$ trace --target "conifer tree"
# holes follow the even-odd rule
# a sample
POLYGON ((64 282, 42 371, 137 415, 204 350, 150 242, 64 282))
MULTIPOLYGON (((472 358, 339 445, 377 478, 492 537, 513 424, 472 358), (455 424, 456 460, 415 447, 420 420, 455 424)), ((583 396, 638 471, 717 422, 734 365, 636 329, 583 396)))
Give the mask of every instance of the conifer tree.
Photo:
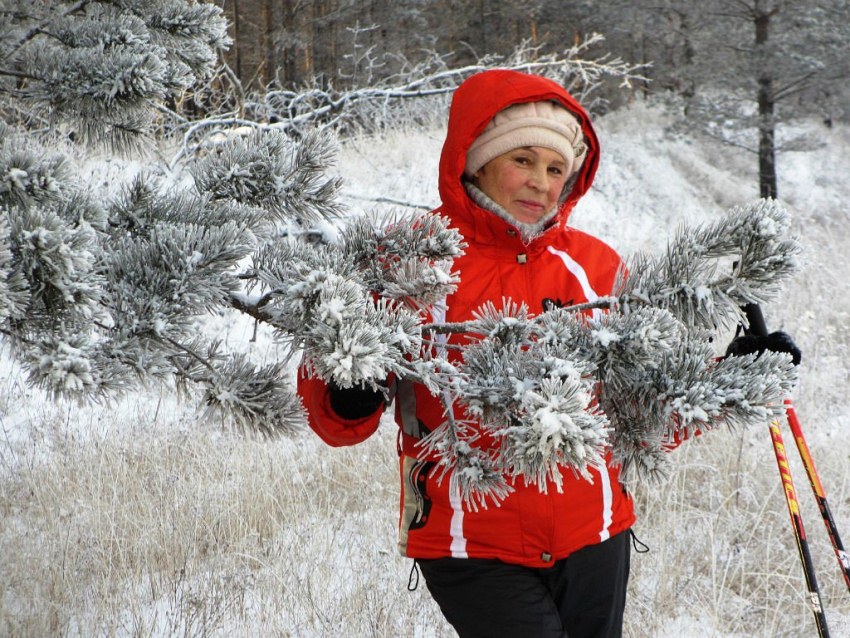
POLYGON ((227 140, 208 153, 186 158, 186 180, 146 171, 105 199, 82 183, 68 158, 35 145, 15 104, 40 96, 49 116, 63 119, 91 141, 128 146, 152 108, 189 73, 205 74, 213 60, 182 41, 144 35, 151 25, 185 25, 175 30, 202 49, 224 41, 217 11, 196 3, 161 0, 158 15, 140 13, 141 1, 65 4, 25 30, 11 10, 3 14, 5 28, 20 34, 5 54, 3 68, 45 69, 8 91, 0 131, 0 332, 34 385, 57 397, 104 401, 152 381, 173 379, 181 389, 199 388, 203 405, 241 427, 270 433, 290 432, 304 423, 287 360, 260 366, 197 329, 211 312, 241 312, 265 324, 288 343, 307 371, 343 388, 366 386, 383 391, 391 375, 419 381, 446 401, 446 421, 425 440, 424 449, 438 456, 447 479, 456 482, 470 508, 499 502, 510 490, 509 478, 517 477, 544 489, 559 489, 559 466, 584 474, 610 447, 631 478, 660 478, 665 472, 665 443, 699 429, 761 422, 777 413, 795 377, 789 357, 773 353, 716 360, 711 334, 743 320, 739 306, 773 300, 793 270, 797 244, 788 234, 788 219, 780 205, 768 200, 735 210, 711 227, 681 230, 661 257, 636 256, 613 296, 533 316, 526 307, 507 299, 502 306, 485 305, 471 322, 447 325, 434 320, 431 312, 457 285, 452 261, 463 252, 463 240, 444 218, 429 214, 345 219, 336 197, 340 180, 327 176, 335 148, 329 131, 307 133, 295 141, 270 125, 227 140), (43 33, 69 29, 62 42, 83 42, 103 53, 121 37, 133 51, 88 57, 89 77, 105 78, 110 65, 125 69, 113 77, 137 78, 113 94, 95 83, 63 91, 47 70, 76 59, 80 52, 54 51, 52 41, 35 48, 56 58, 54 65, 25 67, 23 52, 43 33), (311 244, 297 239, 298 232, 325 220, 340 223, 338 239, 311 244), (476 335, 457 362, 440 347, 449 332, 476 335), (496 451, 486 452, 473 445, 478 426, 500 443, 496 451), (148 75, 153 55, 160 55, 162 75, 148 75))

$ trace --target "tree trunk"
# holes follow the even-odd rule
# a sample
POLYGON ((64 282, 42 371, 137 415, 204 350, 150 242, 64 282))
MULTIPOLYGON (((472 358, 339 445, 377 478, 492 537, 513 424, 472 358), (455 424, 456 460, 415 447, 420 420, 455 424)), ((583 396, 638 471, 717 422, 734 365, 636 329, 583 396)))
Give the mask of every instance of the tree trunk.
MULTIPOLYGON (((774 118, 775 102, 773 91, 773 79, 763 59, 759 71, 758 84, 759 158, 759 188, 761 197, 777 199, 778 195, 775 156, 775 122, 774 118)), ((771 13, 759 13, 755 18, 756 42, 757 48, 766 44, 768 40, 771 13)))
POLYGON ((241 80, 243 79, 242 60, 242 49, 240 39, 240 8, 238 0, 233 0, 233 17, 232 21, 233 25, 233 50, 235 57, 235 73, 241 80))
POLYGON ((479 5, 479 42, 480 44, 478 49, 479 55, 488 53, 487 30, 487 24, 488 18, 486 14, 486 5, 484 0, 480 0, 479 5))
POLYGON ((267 86, 272 82, 277 79, 278 57, 274 40, 275 24, 275 14, 273 9, 271 0, 264 0, 263 6, 264 16, 264 28, 262 36, 262 44, 265 57, 264 64, 265 70, 263 86, 267 86))

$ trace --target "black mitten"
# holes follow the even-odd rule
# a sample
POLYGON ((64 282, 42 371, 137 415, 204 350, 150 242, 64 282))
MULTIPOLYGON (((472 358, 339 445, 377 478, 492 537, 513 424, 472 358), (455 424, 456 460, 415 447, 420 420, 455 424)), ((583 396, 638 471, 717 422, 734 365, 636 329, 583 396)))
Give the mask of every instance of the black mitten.
POLYGON ((790 353, 794 365, 798 365, 801 360, 801 351, 787 332, 777 331, 764 336, 749 334, 740 336, 734 339, 729 345, 726 352, 726 356, 737 356, 755 353, 760 354, 765 351, 790 353))
POLYGON ((332 383, 328 383, 330 406, 334 412, 342 418, 350 420, 359 419, 373 414, 385 400, 384 393, 364 386, 356 386, 349 388, 341 388, 332 383))

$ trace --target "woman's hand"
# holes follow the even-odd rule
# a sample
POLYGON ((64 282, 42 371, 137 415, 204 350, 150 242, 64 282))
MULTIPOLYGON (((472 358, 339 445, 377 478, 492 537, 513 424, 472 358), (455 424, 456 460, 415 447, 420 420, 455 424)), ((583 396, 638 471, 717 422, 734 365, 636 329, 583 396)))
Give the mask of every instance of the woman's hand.
POLYGON ((794 365, 798 365, 801 360, 801 351, 790 336, 782 331, 776 331, 764 336, 749 334, 740 336, 732 340, 726 351, 726 356, 738 356, 755 353, 760 354, 765 351, 790 353, 794 365))

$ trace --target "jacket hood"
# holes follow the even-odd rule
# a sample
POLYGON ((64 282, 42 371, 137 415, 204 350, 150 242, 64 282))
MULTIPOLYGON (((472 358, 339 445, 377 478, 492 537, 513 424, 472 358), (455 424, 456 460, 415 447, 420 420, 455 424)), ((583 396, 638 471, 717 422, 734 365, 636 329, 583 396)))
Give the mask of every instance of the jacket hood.
POLYGON ((577 202, 591 186, 599 161, 599 142, 587 113, 567 91, 555 82, 546 78, 510 70, 488 70, 472 76, 462 83, 455 92, 451 104, 446 138, 441 154, 439 170, 439 189, 442 205, 440 212, 458 222, 465 216, 466 222, 475 226, 493 215, 479 207, 470 199, 462 182, 467 152, 474 140, 479 136, 496 113, 513 104, 546 100, 558 102, 575 115, 581 124, 588 150, 587 155, 577 175, 570 178, 572 189, 561 205, 557 215, 557 225, 565 225, 569 215, 577 202))

